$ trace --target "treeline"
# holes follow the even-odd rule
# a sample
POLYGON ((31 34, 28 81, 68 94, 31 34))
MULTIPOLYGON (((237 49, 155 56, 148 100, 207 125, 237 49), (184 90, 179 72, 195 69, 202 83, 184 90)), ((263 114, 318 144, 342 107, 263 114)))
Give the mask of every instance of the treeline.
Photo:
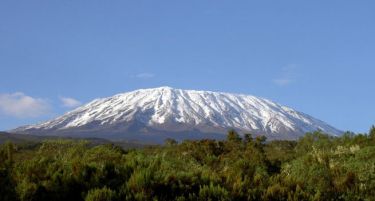
POLYGON ((179 201, 194 200, 294 200, 344 200, 348 201, 363 200, 375 200, 375 128, 373 127, 368 135, 347 133, 340 137, 331 137, 320 132, 308 133, 297 141, 276 141, 266 142, 266 138, 261 136, 253 137, 249 134, 241 136, 234 131, 229 131, 225 141, 206 140, 177 142, 172 139, 166 140, 165 146, 157 146, 136 150, 126 150, 114 145, 88 146, 86 141, 51 140, 28 147, 6 143, 0 146, 0 201, 10 201, 14 200, 25 201, 66 201, 83 200, 90 201, 157 200, 162 201, 175 200, 179 201))

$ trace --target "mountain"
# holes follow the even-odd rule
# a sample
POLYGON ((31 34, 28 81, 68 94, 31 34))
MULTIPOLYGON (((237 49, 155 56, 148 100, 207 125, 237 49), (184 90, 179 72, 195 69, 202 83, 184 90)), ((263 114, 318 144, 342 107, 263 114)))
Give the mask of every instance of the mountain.
POLYGON ((119 94, 106 98, 96 99, 85 105, 52 120, 40 124, 21 127, 11 131, 13 133, 47 135, 90 137, 98 137, 110 139, 121 139, 155 141, 162 141, 166 138, 170 137, 175 139, 224 138, 228 129, 235 129, 241 133, 249 132, 255 135, 265 135, 270 139, 296 139, 307 132, 319 130, 334 135, 340 135, 340 131, 329 125, 304 113, 299 112, 266 99, 248 95, 224 93, 220 92, 175 89, 168 87, 145 89, 119 94))

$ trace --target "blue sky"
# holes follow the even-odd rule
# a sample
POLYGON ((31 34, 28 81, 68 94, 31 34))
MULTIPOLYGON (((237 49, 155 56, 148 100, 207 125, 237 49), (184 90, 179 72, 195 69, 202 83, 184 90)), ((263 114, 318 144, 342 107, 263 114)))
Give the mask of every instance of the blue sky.
POLYGON ((1 0, 0 8, 0 130, 10 129, 21 125, 34 123, 52 118, 93 99, 140 88, 170 86, 175 88, 208 90, 250 94, 270 99, 316 117, 340 129, 366 133, 370 126, 375 123, 375 1, 303 1, 299 0, 263 1, 196 0, 188 1, 125 1, 85 1, 81 0, 53 1, 25 1, 1 0))

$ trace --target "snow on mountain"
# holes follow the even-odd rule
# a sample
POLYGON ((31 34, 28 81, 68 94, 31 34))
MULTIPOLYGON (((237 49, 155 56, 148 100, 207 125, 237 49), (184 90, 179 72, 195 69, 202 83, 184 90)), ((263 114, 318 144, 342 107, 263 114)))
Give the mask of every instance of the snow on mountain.
POLYGON ((161 88, 142 89, 113 96, 106 98, 96 99, 89 103, 57 118, 40 124, 21 127, 11 132, 39 134, 83 136, 99 136, 105 138, 116 138, 125 139, 132 138, 139 139, 149 136, 156 138, 160 135, 164 137, 174 137, 178 139, 190 138, 186 133, 200 133, 194 137, 203 138, 209 136, 208 134, 215 134, 220 137, 229 129, 233 128, 241 132, 248 132, 258 135, 265 135, 272 139, 295 139, 307 132, 319 130, 334 135, 340 135, 340 131, 317 119, 305 114, 263 98, 245 95, 206 91, 202 91, 175 89, 168 87, 159 87, 161 88))

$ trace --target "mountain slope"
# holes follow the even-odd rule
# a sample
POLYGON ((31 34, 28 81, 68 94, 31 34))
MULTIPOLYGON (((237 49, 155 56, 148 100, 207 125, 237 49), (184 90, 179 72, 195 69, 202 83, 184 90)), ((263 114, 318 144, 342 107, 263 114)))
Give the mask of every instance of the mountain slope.
POLYGON ((105 138, 133 139, 152 138, 159 139, 167 137, 172 137, 177 139, 214 137, 221 138, 228 129, 233 128, 241 132, 250 132, 256 135, 264 134, 273 139, 295 139, 307 132, 319 129, 333 135, 339 135, 340 131, 315 118, 265 99, 247 95, 202 91, 174 89, 169 87, 162 87, 150 89, 142 89, 105 98, 94 100, 87 104, 50 121, 35 125, 20 127, 11 132, 24 133, 57 135, 88 136, 99 136, 105 138))

